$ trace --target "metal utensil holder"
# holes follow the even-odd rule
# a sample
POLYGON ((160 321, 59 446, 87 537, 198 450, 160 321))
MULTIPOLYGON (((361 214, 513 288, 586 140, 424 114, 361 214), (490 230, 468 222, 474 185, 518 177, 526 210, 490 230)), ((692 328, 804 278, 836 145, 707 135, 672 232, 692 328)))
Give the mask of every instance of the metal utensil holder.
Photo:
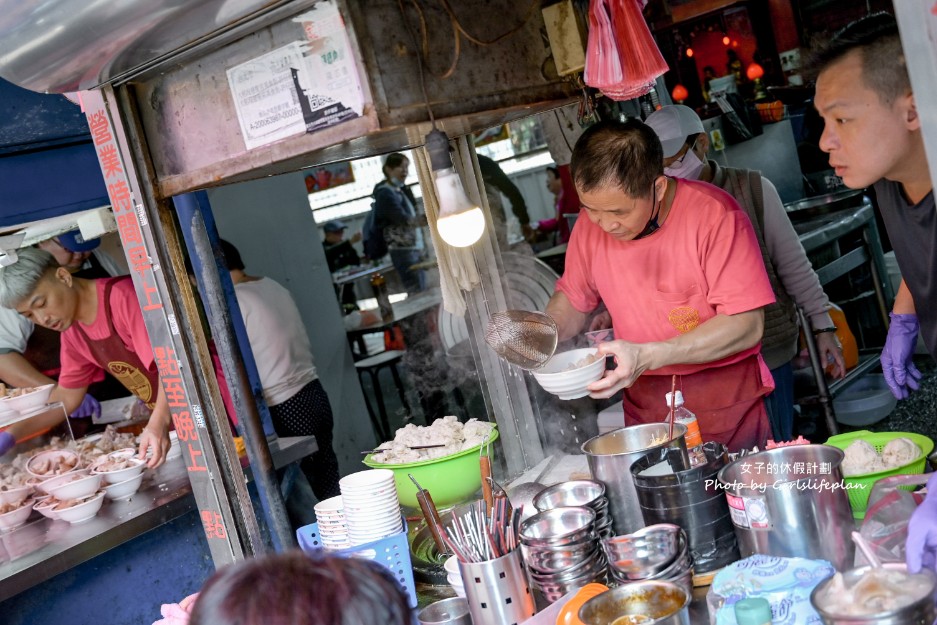
POLYGON ((460 570, 473 625, 518 625, 534 615, 536 611, 534 598, 531 592, 529 582, 523 568, 520 550, 516 549, 510 553, 494 560, 482 562, 459 562, 460 570))

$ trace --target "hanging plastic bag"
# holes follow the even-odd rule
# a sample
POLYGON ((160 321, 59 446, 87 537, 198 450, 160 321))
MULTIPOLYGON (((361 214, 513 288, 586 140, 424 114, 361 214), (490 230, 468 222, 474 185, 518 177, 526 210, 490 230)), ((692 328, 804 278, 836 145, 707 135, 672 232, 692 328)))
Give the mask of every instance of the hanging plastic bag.
POLYGON ((598 89, 619 84, 622 80, 622 73, 621 60, 606 0, 591 0, 589 15, 590 24, 587 47, 587 53, 584 74, 584 81, 586 85, 598 89))
MULTIPOLYGON (((860 532, 870 545, 878 558, 883 562, 905 562, 905 545, 908 534, 908 523, 921 498, 921 493, 908 490, 916 486, 926 484, 932 474, 900 475, 881 479, 876 482, 869 497, 867 510, 860 532)), ((857 549, 856 566, 867 564, 857 549)))
POLYGON ((642 13, 642 5, 640 0, 608 0, 608 10, 614 33, 614 40, 618 42, 622 75, 622 79, 617 85, 605 85, 602 89, 603 93, 612 99, 621 100, 632 99, 649 93, 658 78, 667 71, 668 67, 649 29, 642 13))

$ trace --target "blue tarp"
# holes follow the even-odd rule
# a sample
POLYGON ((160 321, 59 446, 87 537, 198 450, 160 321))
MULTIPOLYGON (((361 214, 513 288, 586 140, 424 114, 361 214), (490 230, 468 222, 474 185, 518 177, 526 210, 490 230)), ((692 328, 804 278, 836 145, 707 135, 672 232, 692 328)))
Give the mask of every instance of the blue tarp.
POLYGON ((59 95, 38 94, 21 88, 0 79, 0 228, 109 205, 109 201, 85 118, 78 107, 59 95))

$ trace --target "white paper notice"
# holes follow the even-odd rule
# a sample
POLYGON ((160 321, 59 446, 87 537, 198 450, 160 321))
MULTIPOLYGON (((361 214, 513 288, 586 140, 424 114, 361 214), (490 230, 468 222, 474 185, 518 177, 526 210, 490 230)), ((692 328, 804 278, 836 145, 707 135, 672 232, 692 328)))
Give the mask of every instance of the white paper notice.
POLYGON ((310 132, 360 116, 364 107, 364 97, 349 37, 336 3, 332 0, 325 0, 318 3, 309 11, 292 19, 302 28, 301 39, 228 70, 227 75, 246 148, 251 149, 294 135, 310 132))

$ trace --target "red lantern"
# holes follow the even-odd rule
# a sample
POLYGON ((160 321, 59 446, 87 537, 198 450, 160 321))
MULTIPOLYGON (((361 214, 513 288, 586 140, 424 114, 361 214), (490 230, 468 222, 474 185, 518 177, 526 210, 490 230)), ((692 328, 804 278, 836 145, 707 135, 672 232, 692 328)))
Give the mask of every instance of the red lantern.
POLYGON ((688 58, 692 58, 694 54, 694 52, 692 48, 688 47, 686 50, 686 55, 688 58))
POLYGON ((671 95, 673 100, 676 102, 681 103, 689 97, 687 89, 681 84, 677 84, 672 91, 671 95))
POLYGON ((748 67, 746 71, 746 76, 750 81, 754 81, 764 76, 764 71, 762 67, 758 64, 753 62, 748 67))

